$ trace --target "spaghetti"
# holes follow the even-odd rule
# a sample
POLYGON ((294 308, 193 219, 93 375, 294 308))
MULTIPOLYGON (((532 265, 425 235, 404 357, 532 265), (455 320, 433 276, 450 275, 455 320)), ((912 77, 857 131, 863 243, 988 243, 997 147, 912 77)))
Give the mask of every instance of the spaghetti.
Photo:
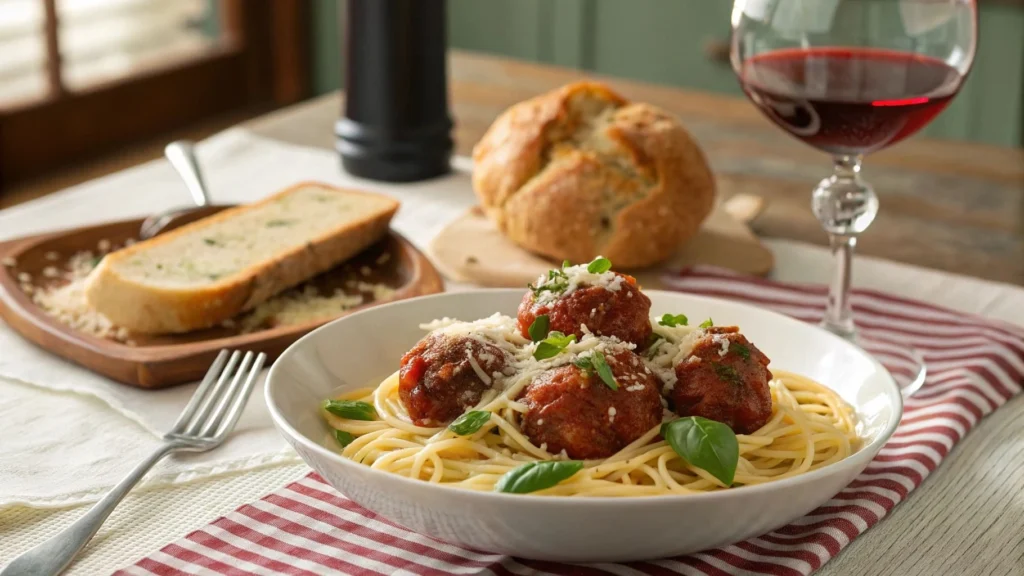
MULTIPOLYGON (((400 398, 398 373, 393 374, 376 387, 345 394, 340 399, 371 404, 377 414, 374 420, 351 420, 323 411, 329 424, 349 439, 341 454, 376 469, 434 483, 491 492, 503 476, 529 462, 569 460, 565 453, 553 454, 530 441, 521 426, 527 407, 516 400, 525 387, 541 372, 569 362, 569 357, 602 349, 631 348, 631 344, 587 334, 578 342, 569 343, 566 353, 540 362, 531 357, 536 346, 515 332, 512 318, 497 315, 472 323, 443 320, 424 327, 438 331, 475 335, 510 351, 516 357, 514 375, 498 375, 492 392, 484 396, 473 410, 490 414, 477 430, 463 436, 446 427, 425 427, 414 425, 400 398)), ((732 485, 753 485, 798 475, 844 459, 859 447, 855 417, 850 407, 832 390, 802 375, 776 370, 770 383, 772 410, 771 419, 752 434, 738 434, 739 456, 732 485)), ((655 427, 608 458, 583 462, 582 469, 557 485, 534 492, 539 495, 580 496, 635 496, 694 493, 723 489, 728 486, 707 471, 687 462, 660 435, 660 427, 655 427)), ((688 354, 700 328, 652 326, 661 340, 644 354, 644 362, 668 389, 675 383, 670 367, 688 354)), ((678 418, 665 409, 665 422, 678 418)))

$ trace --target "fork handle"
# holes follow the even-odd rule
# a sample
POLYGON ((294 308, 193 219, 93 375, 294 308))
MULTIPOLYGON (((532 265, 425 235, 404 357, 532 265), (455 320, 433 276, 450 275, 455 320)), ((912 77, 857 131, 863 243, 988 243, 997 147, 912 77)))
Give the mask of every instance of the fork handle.
POLYGON ((170 143, 165 148, 165 156, 178 173, 185 183, 197 207, 207 206, 210 202, 209 197, 198 162, 195 156, 193 143, 182 140, 170 143))
POLYGON ((0 572, 0 576, 19 576, 23 575, 48 576, 61 574, 95 534, 106 519, 127 494, 159 460, 168 454, 181 448, 180 444, 168 441, 138 465, 83 516, 61 532, 19 556, 0 572))

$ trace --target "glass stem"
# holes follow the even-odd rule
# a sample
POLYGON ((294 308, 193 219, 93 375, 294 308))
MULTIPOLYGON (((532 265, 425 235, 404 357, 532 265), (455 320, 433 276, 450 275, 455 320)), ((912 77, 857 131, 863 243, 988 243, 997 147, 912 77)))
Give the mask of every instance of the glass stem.
POLYGON ((850 296, 852 273, 852 262, 857 236, 869 226, 877 213, 878 201, 874 191, 860 176, 861 156, 835 156, 832 176, 821 181, 813 193, 812 207, 823 228, 829 235, 831 248, 835 261, 835 269, 822 325, 831 331, 846 338, 853 338, 855 331, 850 296))
POLYGON ((835 333, 845 337, 852 337, 855 331, 850 300, 850 290, 852 278, 852 259, 856 243, 856 237, 848 235, 830 235, 830 242, 831 248, 834 258, 834 272, 832 281, 830 285, 826 311, 823 323, 826 328, 835 333))

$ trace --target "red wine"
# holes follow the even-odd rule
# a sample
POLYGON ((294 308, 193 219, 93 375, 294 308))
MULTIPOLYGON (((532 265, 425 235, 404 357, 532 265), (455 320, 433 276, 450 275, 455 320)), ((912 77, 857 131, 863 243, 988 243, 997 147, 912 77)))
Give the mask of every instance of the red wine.
POLYGON ((956 69, 939 60, 910 53, 858 48, 814 48, 778 50, 757 55, 745 61, 739 78, 743 89, 754 103, 773 121, 793 135, 809 144, 832 154, 851 155, 875 151, 904 139, 920 130, 947 106, 960 87, 963 77, 956 69))

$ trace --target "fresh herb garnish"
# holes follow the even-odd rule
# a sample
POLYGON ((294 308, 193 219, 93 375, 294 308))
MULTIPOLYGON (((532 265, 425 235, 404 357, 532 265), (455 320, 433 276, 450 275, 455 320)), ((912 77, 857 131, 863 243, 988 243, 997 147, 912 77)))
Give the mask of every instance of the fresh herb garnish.
POLYGON ((686 315, 682 314, 675 315, 665 314, 657 321, 659 325, 668 327, 687 326, 688 324, 688 319, 686 315))
POLYGON ((736 385, 742 385, 742 379, 736 370, 733 367, 716 362, 713 365, 714 369, 720 380, 724 382, 736 385))
POLYGON ((599 351, 595 350, 592 357, 592 362, 597 371, 597 374, 606 385, 613 390, 618 390, 618 385, 610 368, 605 359, 604 355, 599 351))
POLYGON ((732 342, 730 345, 730 350, 734 352, 745 360, 750 359, 750 352, 749 348, 745 345, 741 343, 737 342, 732 342))
POLYGON ((618 390, 618 385, 603 353, 598 350, 594 350, 591 355, 578 357, 573 362, 574 365, 582 370, 585 376, 589 377, 592 373, 596 373, 601 380, 612 390, 618 390))
POLYGON ((555 331, 551 331, 545 339, 538 344, 534 352, 533 357, 537 360, 542 360, 556 356, 560 353, 571 343, 576 342, 576 337, 574 334, 566 335, 561 332, 555 331))
POLYGON ((352 420, 370 421, 375 419, 376 413, 372 405, 362 401, 340 400, 325 400, 322 406, 324 410, 336 416, 352 420))
POLYGON ((348 446, 356 438, 351 433, 337 429, 332 432, 337 443, 343 448, 348 446))
POLYGON ((524 494, 550 488, 573 476, 583 468, 583 463, 579 461, 551 461, 539 461, 526 463, 506 473, 500 478, 495 486, 495 491, 507 493, 524 494))
POLYGON ((662 425, 661 434, 677 454, 691 465, 703 469, 727 486, 731 486, 734 480, 739 456, 739 445, 735 434, 726 424, 696 416, 690 416, 671 421, 662 425))
POLYGON ((94 268, 102 261, 103 257, 104 256, 96 256, 98 257, 93 257, 90 261, 90 268, 94 268))
POLYGON ((465 413, 460 416, 448 426, 448 429, 461 436, 465 436, 475 433, 485 424, 490 420, 491 412, 487 411, 474 410, 465 413))
POLYGON ((651 332, 653 333, 647 338, 645 355, 647 358, 652 359, 656 356, 660 346, 660 341, 664 340, 665 338, 659 334, 651 332))
POLYGON ((220 246, 220 244, 216 239, 212 238, 203 238, 204 243, 209 246, 220 246))
POLYGON ((564 269, 569 267, 572 265, 570 261, 566 259, 567 260, 563 260, 561 268, 564 269))
POLYGON ((548 336, 549 330, 549 316, 545 314, 536 317, 529 327, 528 332, 532 341, 536 342, 544 340, 548 336))
POLYGON ((533 292, 535 297, 539 297, 541 293, 547 291, 559 294, 567 289, 568 285, 568 277, 563 270, 556 269, 548 270, 548 278, 543 284, 536 286, 532 284, 528 284, 528 288, 533 292))
POLYGON ((283 227, 288 226, 292 224, 292 220, 278 219, 273 219, 266 222, 266 227, 283 227))
POLYGON ((713 326, 713 322, 711 318, 709 317, 708 319, 703 322, 699 325, 700 328, 705 329, 713 326))
POLYGON ((613 265, 609 259, 599 256, 587 265, 587 270, 589 273, 598 274, 606 272, 610 270, 613 265))
POLYGON ((648 336, 645 347, 649 349, 651 347, 656 345, 659 341, 665 338, 661 335, 653 332, 648 336))

